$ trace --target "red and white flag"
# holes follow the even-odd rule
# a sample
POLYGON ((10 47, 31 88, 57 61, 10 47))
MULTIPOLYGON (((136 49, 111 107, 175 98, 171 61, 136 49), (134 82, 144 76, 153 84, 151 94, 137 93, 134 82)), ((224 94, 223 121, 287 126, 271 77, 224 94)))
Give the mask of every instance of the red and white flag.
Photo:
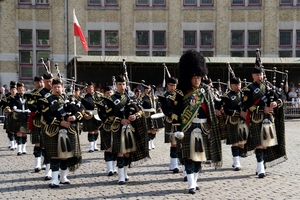
POLYGON ((79 24, 75 14, 75 10, 73 10, 73 16, 74 32, 74 36, 79 36, 83 47, 87 52, 88 50, 88 46, 85 38, 81 28, 79 24))

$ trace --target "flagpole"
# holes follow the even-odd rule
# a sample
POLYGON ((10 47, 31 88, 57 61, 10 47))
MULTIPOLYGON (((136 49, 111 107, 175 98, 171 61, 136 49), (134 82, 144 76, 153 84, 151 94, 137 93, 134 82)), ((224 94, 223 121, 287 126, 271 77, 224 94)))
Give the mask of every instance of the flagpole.
MULTIPOLYGON (((76 55, 77 57, 76 52, 76 37, 74 34, 74 77, 76 81, 77 79, 77 60, 76 55)), ((75 9, 73 9, 73 14, 74 12, 73 17, 75 14, 75 9)))

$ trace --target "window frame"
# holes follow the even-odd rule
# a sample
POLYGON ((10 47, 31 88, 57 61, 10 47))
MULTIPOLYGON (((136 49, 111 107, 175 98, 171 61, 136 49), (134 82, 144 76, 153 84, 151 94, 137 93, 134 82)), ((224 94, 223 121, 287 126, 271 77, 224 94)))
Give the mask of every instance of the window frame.
POLYGON ((248 38, 247 44, 248 48, 260 48, 261 46, 261 31, 259 30, 248 30, 248 36, 247 40, 248 38), (259 44, 257 45, 250 45, 249 42, 250 38, 250 34, 249 33, 251 32, 258 32, 259 36, 258 35, 259 40, 259 44))
POLYGON ((139 5, 138 0, 136 0, 135 6, 138 7, 149 7, 150 5, 150 4, 149 0, 146 1, 149 3, 145 4, 140 4, 139 5))
POLYGON ((32 80, 33 74, 33 50, 20 50, 19 53, 19 78, 22 80, 32 80), (22 62, 22 55, 21 57, 22 52, 30 52, 31 56, 30 61, 32 62, 22 62), (23 69, 26 68, 30 68, 31 70, 31 75, 29 76, 23 76, 22 71, 22 67, 23 69))
POLYGON ((150 31, 148 30, 137 30, 136 33, 136 48, 149 48, 150 46, 150 31), (139 41, 138 38, 139 40, 138 36, 138 32, 147 32, 148 34, 148 39, 147 43, 149 44, 146 45, 139 45, 138 42, 139 41))
POLYGON ((87 0, 87 5, 90 6, 102 6, 101 1, 102 0, 99 0, 99 4, 97 3, 90 3, 90 0, 87 0))
POLYGON ((233 53, 237 52, 236 53, 238 52, 243 54, 241 55, 243 56, 237 56, 239 57, 244 57, 245 56, 245 52, 243 51, 235 50, 234 50, 230 51, 231 58, 232 57, 237 57, 232 55, 234 54, 233 53))
POLYGON ((151 33, 154 34, 152 36, 153 48, 166 48, 166 31, 162 30, 155 30, 151 33), (155 33, 157 33, 160 32, 164 33, 164 45, 155 45, 155 33))
POLYGON ((200 7, 213 7, 214 5, 214 0, 210 0, 213 2, 210 4, 204 4, 203 5, 202 0, 200 0, 200 7))
POLYGON ((18 5, 32 5, 32 4, 31 0, 28 0, 31 2, 19 2, 22 0, 18 0, 18 5))
POLYGON ((35 0, 36 5, 41 6, 48 6, 49 5, 49 1, 50 0, 42 0, 44 1, 48 1, 47 3, 40 3, 36 2, 39 0, 35 0))
POLYGON ((186 7, 197 7, 197 0, 195 0, 195 4, 189 4, 185 3, 185 0, 183 0, 183 6, 186 7))
POLYGON ((37 29, 36 32, 36 43, 38 47, 50 47, 50 31, 49 30, 45 30, 37 29), (39 32, 48 32, 48 44, 39 44, 39 39, 40 41, 39 36, 39 32))
POLYGON ((26 47, 32 47, 33 45, 33 30, 31 29, 19 29, 19 46, 26 47), (22 38, 22 33, 21 32, 24 31, 29 31, 27 32, 31 31, 31 44, 22 44, 22 40, 21 42, 22 38))
POLYGON ((244 48, 245 44, 244 45, 245 40, 244 42, 245 38, 245 31, 243 30, 231 30, 231 48, 244 48), (234 45, 232 44, 233 40, 233 35, 232 34, 237 32, 242 32, 242 44, 240 45, 234 45))
POLYGON ((167 55, 166 51, 154 51, 156 50, 152 51, 152 56, 159 57, 166 57, 166 53, 167 55), (159 53, 159 52, 165 54, 163 55, 154 55, 154 52, 159 53))
POLYGON ((197 39, 197 31, 195 30, 186 30, 184 31, 183 32, 183 47, 186 48, 193 48, 197 47, 197 42, 198 44, 197 39), (186 39, 185 34, 187 33, 194 33, 194 37, 195 43, 194 45, 186 45, 185 40, 186 42, 186 39))
POLYGON ((248 6, 251 6, 249 7, 254 6, 262 6, 262 0, 258 0, 261 2, 259 3, 250 3, 251 0, 248 0, 248 6))
POLYGON ((88 30, 88 46, 92 48, 101 48, 102 46, 102 40, 101 42, 102 38, 102 31, 100 30, 88 30), (100 32, 100 45, 92 45, 90 40, 91 38, 90 33, 93 32, 100 32))
POLYGON ((164 4, 158 4, 154 3, 154 0, 152 0, 152 6, 155 7, 166 7, 166 0, 162 0, 164 1, 164 4))
POLYGON ((278 53, 278 57, 281 58, 288 58, 292 57, 292 50, 279 50, 278 53), (280 56, 281 53, 288 53, 291 55, 287 57, 288 56, 280 56))
POLYGON ((282 48, 288 48, 292 47, 293 41, 293 36, 292 38, 293 34, 293 31, 291 30, 279 30, 279 47, 282 48), (291 40, 289 45, 281 45, 281 41, 280 43, 281 39, 281 32, 289 32, 290 34, 290 40, 291 40))
POLYGON ((200 43, 200 47, 203 48, 213 48, 214 46, 214 31, 212 30, 206 30, 204 31, 200 31, 200 37, 199 36, 200 40, 199 38, 200 43), (211 33, 211 45, 202 45, 202 34, 201 33, 211 33))
POLYGON ((279 0, 279 6, 293 6, 293 0, 291 0, 291 3, 282 3, 282 0, 279 0))
POLYGON ((295 40, 296 44, 296 47, 300 47, 300 30, 296 30, 296 39, 295 38, 296 42, 295 40), (299 42, 297 39, 298 39, 297 35, 298 36, 299 33, 299 42))
POLYGON ((135 51, 135 55, 138 56, 150 56, 150 51, 135 51), (149 54, 147 55, 137 55, 138 52, 144 52, 149 54))
POLYGON ((105 48, 119 48, 119 31, 117 30, 105 30, 105 48), (117 38, 116 36, 117 41, 117 45, 113 46, 107 44, 107 33, 109 32, 116 32, 117 34, 117 38))
POLYGON ((235 0, 231 0, 231 6, 245 6, 245 0, 243 0, 243 3, 241 4, 234 4, 233 1, 235 0))
POLYGON ((116 3, 115 4, 107 3, 107 0, 105 0, 104 3, 105 6, 109 7, 112 6, 110 7, 115 7, 119 5, 119 4, 118 0, 116 0, 116 3))

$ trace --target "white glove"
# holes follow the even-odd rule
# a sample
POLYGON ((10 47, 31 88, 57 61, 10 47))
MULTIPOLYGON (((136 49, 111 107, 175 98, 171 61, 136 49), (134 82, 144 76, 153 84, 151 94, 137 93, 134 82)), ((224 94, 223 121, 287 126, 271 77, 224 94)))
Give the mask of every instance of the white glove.
POLYGON ((180 140, 184 138, 184 133, 179 131, 178 131, 174 133, 174 136, 179 139, 180 139, 180 140))

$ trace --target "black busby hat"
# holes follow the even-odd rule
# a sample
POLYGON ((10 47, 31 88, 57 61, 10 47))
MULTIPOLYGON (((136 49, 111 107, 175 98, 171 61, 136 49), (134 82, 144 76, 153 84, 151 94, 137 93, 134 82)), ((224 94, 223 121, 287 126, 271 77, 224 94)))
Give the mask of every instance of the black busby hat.
POLYGON ((24 84, 20 82, 18 82, 17 85, 17 87, 21 87, 25 85, 24 84))
POLYGON ((120 75, 119 75, 117 76, 116 77, 116 82, 126 82, 126 80, 124 76, 120 75))
POLYGON ((75 91, 80 91, 80 88, 79 87, 75 87, 75 91))
POLYGON ((44 74, 43 75, 43 79, 48 80, 53 78, 53 74, 51 73, 46 73, 44 74))
POLYGON ((170 77, 169 79, 168 77, 167 83, 178 84, 178 79, 174 77, 170 77))
POLYGON ((62 85, 62 80, 60 79, 53 79, 52 81, 52 85, 54 85, 58 84, 62 85))
POLYGON ((93 86, 93 82, 86 82, 86 86, 93 86))
POLYGON ((208 84, 212 83, 212 80, 209 78, 205 78, 207 79, 203 79, 202 82, 208 85, 208 84))
POLYGON ((257 66, 252 69, 252 74, 259 74, 263 72, 263 68, 261 67, 257 67, 257 66))
POLYGON ((206 64, 204 56, 201 53, 194 50, 187 50, 181 57, 179 61, 179 76, 178 81, 179 83, 178 88, 184 91, 185 91, 191 88, 191 79, 193 76, 197 76, 204 77, 208 74, 208 70, 206 64))
POLYGON ((11 81, 10 84, 10 89, 15 88, 17 87, 17 83, 15 81, 11 81))
POLYGON ((104 87, 104 92, 110 91, 113 90, 111 86, 108 86, 104 87))
POLYGON ((234 77, 230 79, 230 84, 237 84, 241 83, 241 79, 238 77, 234 77))
POLYGON ((37 76, 35 76, 33 80, 35 82, 39 82, 43 80, 43 77, 37 76))

